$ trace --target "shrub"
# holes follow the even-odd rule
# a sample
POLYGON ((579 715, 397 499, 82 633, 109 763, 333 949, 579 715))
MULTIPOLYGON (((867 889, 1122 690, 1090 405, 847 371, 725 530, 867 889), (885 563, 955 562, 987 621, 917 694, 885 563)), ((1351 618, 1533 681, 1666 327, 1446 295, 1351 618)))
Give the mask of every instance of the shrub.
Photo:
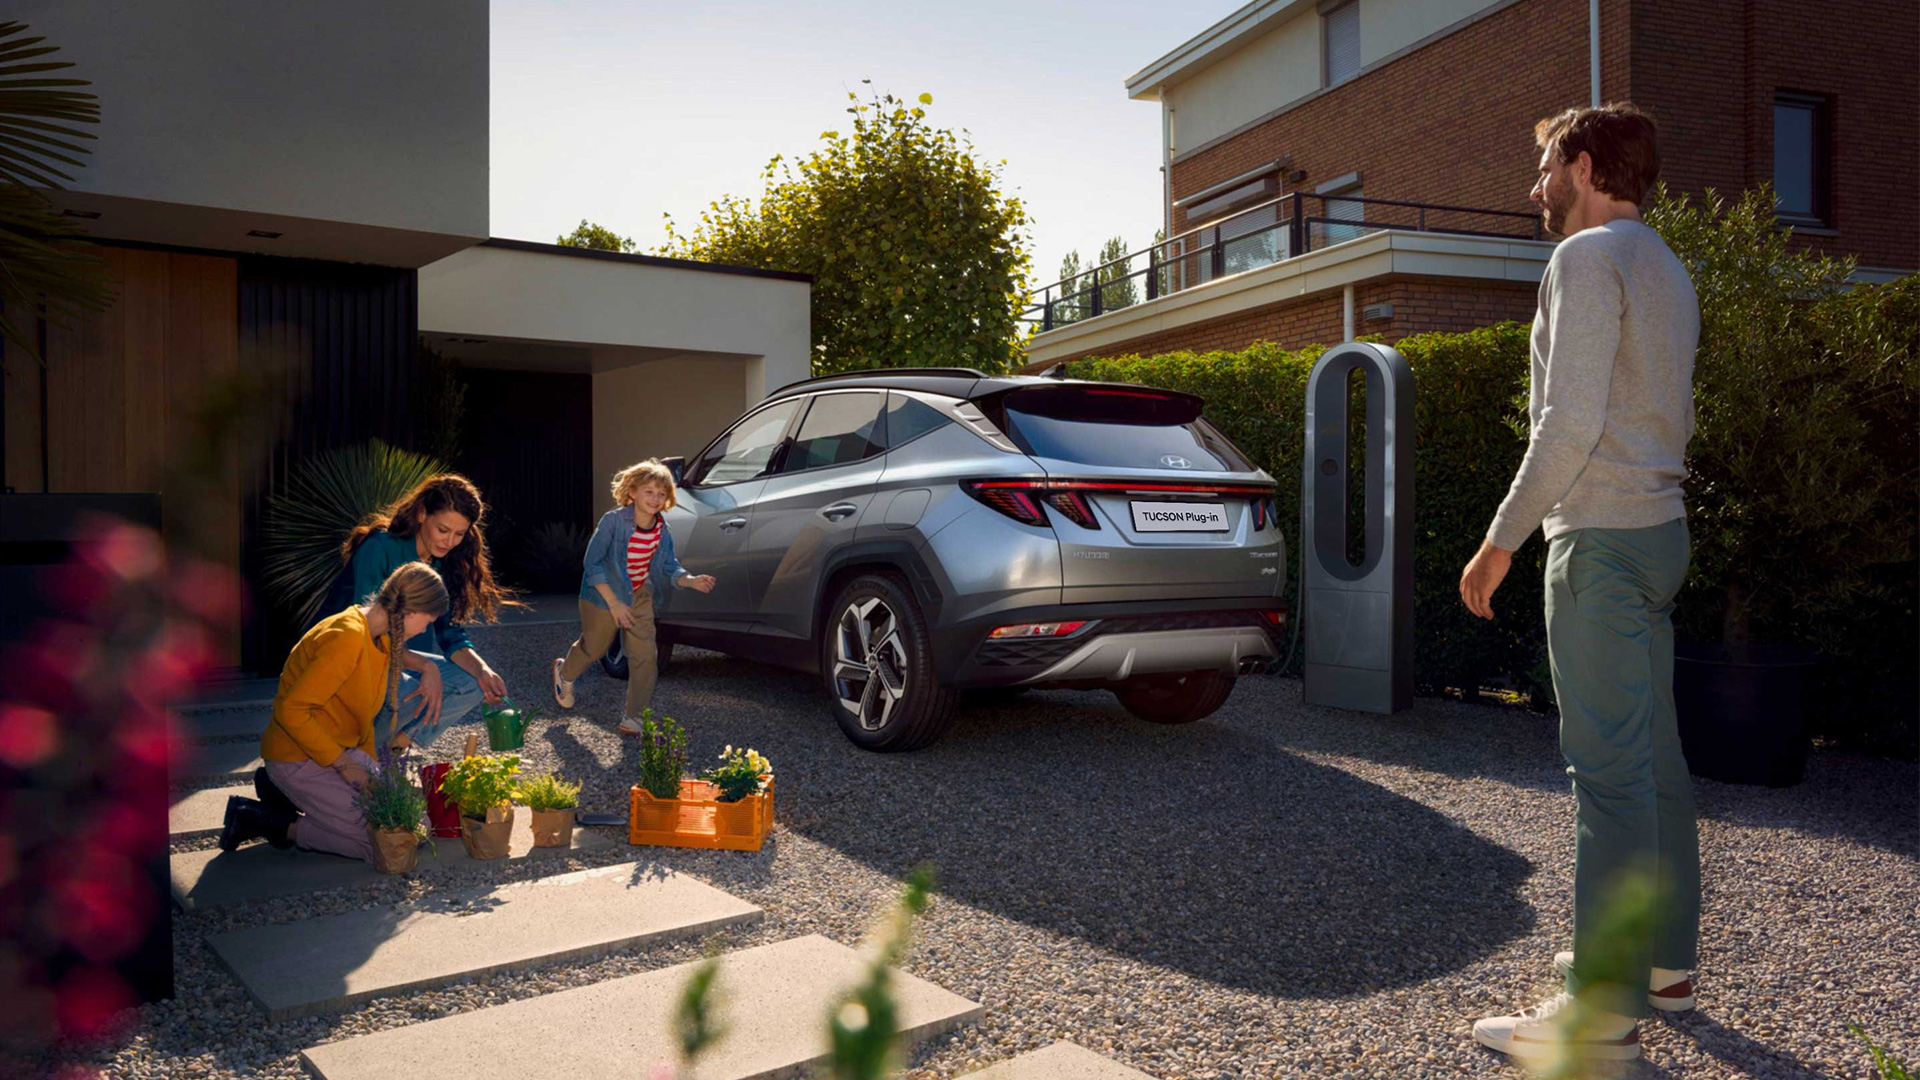
POLYGON ((640 785, 657 799, 678 799, 680 781, 688 763, 686 732, 673 720, 664 716, 656 720, 651 709, 647 707, 642 714, 642 730, 639 737, 641 757, 640 766, 640 785))
POLYGON ((579 783, 566 783, 556 774, 548 773, 521 782, 518 788, 517 800, 535 811, 555 811, 575 808, 578 804, 578 796, 583 786, 579 783))
POLYGON ((729 744, 719 756, 722 764, 705 772, 702 778, 715 784, 718 789, 717 802, 732 802, 760 793, 763 787, 763 777, 772 773, 772 767, 766 758, 750 748, 738 750, 729 744))
POLYGON ((481 818, 489 808, 511 805, 518 787, 514 779, 519 771, 519 758, 514 755, 478 755, 453 762, 441 783, 441 793, 459 806, 463 815, 481 818))
POLYGON ((519 575, 531 589, 548 593, 571 593, 579 587, 585 553, 592 531, 584 525, 568 522, 547 522, 519 535, 512 548, 518 556, 519 575))
POLYGON ((425 793, 413 781, 403 765, 396 763, 374 774, 365 788, 356 793, 356 802, 372 828, 378 830, 409 831, 424 839, 426 832, 423 822, 427 807, 425 793))

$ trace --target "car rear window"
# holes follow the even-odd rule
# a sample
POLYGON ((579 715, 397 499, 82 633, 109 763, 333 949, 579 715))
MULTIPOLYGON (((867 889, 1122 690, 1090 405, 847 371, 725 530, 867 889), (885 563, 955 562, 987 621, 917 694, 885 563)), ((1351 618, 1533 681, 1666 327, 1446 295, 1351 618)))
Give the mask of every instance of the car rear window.
POLYGON ((1199 401, 1188 397, 1116 390, 1090 391, 1062 388, 1035 393, 1017 392, 1005 398, 1004 407, 1010 435, 1027 452, 1035 456, 1097 466, 1152 469, 1185 468, 1199 471, 1254 472, 1257 467, 1212 425, 1197 415, 1199 401))

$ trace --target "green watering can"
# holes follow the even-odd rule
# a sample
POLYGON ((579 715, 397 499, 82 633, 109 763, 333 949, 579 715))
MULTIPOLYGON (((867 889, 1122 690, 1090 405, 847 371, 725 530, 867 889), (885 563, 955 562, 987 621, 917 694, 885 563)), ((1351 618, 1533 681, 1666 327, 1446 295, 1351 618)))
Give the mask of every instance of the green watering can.
POLYGON ((527 717, 507 697, 498 706, 484 706, 484 716, 491 750, 496 752, 520 749, 523 745, 527 717))

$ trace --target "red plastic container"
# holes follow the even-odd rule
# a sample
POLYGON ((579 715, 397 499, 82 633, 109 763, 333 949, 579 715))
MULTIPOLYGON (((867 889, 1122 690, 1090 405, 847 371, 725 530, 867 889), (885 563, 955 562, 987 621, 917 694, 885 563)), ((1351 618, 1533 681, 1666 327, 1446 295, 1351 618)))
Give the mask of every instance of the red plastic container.
POLYGON ((427 800, 430 832, 433 836, 447 838, 459 838, 462 834, 458 805, 445 799, 440 790, 442 780, 451 767, 449 762, 420 766, 421 781, 427 800))

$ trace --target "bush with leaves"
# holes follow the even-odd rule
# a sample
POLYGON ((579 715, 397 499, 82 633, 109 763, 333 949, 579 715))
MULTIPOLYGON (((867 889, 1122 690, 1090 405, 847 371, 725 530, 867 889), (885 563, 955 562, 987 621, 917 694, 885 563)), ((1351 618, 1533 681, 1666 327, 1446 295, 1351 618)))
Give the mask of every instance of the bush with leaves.
POLYGON ((851 93, 849 132, 823 131, 823 145, 794 166, 775 156, 763 174, 767 187, 758 203, 729 195, 710 205, 691 234, 678 232, 670 218, 663 255, 802 273, 812 275, 813 373, 904 366, 972 366, 991 373, 1009 370, 1023 353, 1017 311, 1023 306, 1030 267, 1028 220, 1022 201, 1004 192, 998 167, 981 162, 966 135, 933 126, 924 117, 932 96, 922 93, 916 106, 884 94, 863 103, 851 93))
POLYGON ((701 778, 714 784, 718 790, 716 802, 734 802, 762 791, 765 783, 764 777, 771 775, 773 767, 766 758, 750 748, 737 749, 729 744, 719 756, 722 763, 704 773, 701 778))
POLYGON ((556 245, 561 246, 622 253, 635 253, 639 246, 633 239, 620 235, 605 227, 582 218, 580 223, 572 233, 558 236, 555 241, 556 245))
POLYGON ((640 785, 657 799, 675 799, 679 797, 680 783, 688 765, 687 734, 673 718, 656 717, 650 707, 642 710, 642 729, 638 738, 640 746, 640 785))
POLYGON ((557 774, 548 773, 520 782, 517 791, 517 801, 526 805, 533 811, 556 811, 576 808, 582 784, 565 782, 557 774))
POLYGON ((392 447, 376 438, 364 444, 324 453, 302 462, 290 472, 284 490, 267 499, 262 534, 263 577, 261 583, 269 601, 294 613, 297 625, 304 628, 321 615, 319 608, 343 564, 341 546, 356 525, 404 496, 419 483, 447 469, 441 460, 392 447))
POLYGON ((395 763, 373 774, 366 787, 356 793, 356 803, 373 829, 378 830, 411 832, 424 839, 427 833, 423 823, 427 808, 426 796, 403 765, 395 763))
POLYGON ((447 799, 459 806, 462 814, 469 817, 484 817, 487 810, 511 805, 519 789, 515 779, 520 769, 520 761, 517 755, 476 755, 453 762, 443 777, 440 790, 447 799))

